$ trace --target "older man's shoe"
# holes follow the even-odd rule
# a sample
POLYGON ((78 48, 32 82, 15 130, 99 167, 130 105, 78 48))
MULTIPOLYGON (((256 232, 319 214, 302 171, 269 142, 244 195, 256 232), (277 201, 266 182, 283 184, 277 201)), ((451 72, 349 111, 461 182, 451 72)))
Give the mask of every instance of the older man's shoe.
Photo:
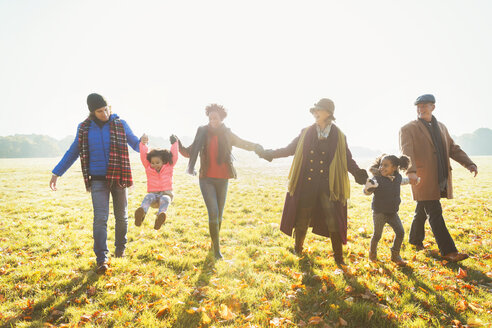
POLYGON ((448 261, 449 262, 458 262, 466 259, 469 257, 468 254, 457 252, 453 252, 442 257, 443 259, 448 261))

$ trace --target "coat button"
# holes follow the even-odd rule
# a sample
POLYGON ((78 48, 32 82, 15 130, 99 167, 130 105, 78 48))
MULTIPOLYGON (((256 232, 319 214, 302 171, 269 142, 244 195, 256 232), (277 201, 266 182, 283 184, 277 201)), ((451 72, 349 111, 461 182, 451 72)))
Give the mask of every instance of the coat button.
POLYGON ((325 153, 326 152, 322 152, 323 156, 325 153))
POLYGON ((314 151, 312 150, 309 152, 312 154, 314 154, 314 151))
POLYGON ((320 169, 320 173, 323 173, 325 171, 321 170, 320 169))
POLYGON ((313 160, 310 160, 311 163, 313 163, 313 160))
POLYGON ((310 171, 313 172, 313 169, 311 167, 310 171))
POLYGON ((311 177, 308 177, 308 180, 311 180, 311 177))
POLYGON ((323 161, 320 161, 320 164, 323 164, 323 161))

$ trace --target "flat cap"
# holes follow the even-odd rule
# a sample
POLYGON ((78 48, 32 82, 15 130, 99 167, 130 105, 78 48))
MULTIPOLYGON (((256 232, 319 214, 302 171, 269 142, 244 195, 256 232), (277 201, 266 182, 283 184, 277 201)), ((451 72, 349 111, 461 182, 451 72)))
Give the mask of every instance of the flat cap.
POLYGON ((430 94, 425 94, 420 96, 415 100, 414 105, 417 105, 423 103, 435 103, 435 99, 434 95, 430 94))

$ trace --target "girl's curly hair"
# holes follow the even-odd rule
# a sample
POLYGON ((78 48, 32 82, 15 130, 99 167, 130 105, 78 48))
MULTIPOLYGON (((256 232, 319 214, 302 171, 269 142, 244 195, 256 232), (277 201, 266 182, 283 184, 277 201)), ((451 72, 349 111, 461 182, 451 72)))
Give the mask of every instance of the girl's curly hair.
POLYGON ((153 149, 148 153, 147 154, 147 159, 150 163, 152 157, 160 157, 164 164, 166 164, 168 163, 172 165, 173 163, 172 154, 169 150, 165 149, 153 149))
POLYGON ((205 112, 208 117, 211 112, 217 112, 222 120, 226 118, 227 116, 227 111, 222 105, 214 104, 210 104, 212 105, 208 105, 205 109, 205 112))
POLYGON ((383 154, 377 158, 376 159, 368 170, 373 174, 378 171, 382 161, 385 159, 389 160, 392 164, 392 165, 396 167, 400 170, 405 170, 409 167, 410 161, 409 157, 405 155, 398 157, 394 155, 391 155, 383 154))

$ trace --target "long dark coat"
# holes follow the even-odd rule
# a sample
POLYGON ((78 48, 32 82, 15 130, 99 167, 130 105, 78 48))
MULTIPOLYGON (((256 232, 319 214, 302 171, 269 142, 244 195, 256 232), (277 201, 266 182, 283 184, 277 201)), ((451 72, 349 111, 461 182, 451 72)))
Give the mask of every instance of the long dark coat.
MULTIPOLYGON (((311 180, 307 180, 307 162, 310 154, 317 142, 317 135, 316 124, 306 128, 308 130, 305 136, 303 148, 303 157, 299 179, 293 195, 287 193, 286 197, 280 226, 280 230, 291 237, 296 220, 296 215, 301 192, 309 192, 309 188, 303 187, 304 184, 308 184, 311 180)), ((319 203, 313 211, 310 225, 314 233, 322 236, 329 237, 329 230, 325 223, 322 210, 319 203)), ((339 231, 342 241, 345 245, 347 241, 347 205, 337 201, 336 210, 336 219, 338 223, 339 231)), ((324 150, 328 155, 328 159, 324 165, 327 172, 335 153, 338 141, 338 130, 340 129, 333 124, 328 138, 328 142, 324 150)), ((303 130, 300 135, 293 140, 287 147, 278 149, 272 151, 273 158, 287 157, 295 154, 296 148, 303 130)), ((351 153, 347 145, 346 151, 348 171, 355 176, 360 169, 357 164, 352 158, 351 153)), ((330 183, 327 180, 322 183, 330 183)))

